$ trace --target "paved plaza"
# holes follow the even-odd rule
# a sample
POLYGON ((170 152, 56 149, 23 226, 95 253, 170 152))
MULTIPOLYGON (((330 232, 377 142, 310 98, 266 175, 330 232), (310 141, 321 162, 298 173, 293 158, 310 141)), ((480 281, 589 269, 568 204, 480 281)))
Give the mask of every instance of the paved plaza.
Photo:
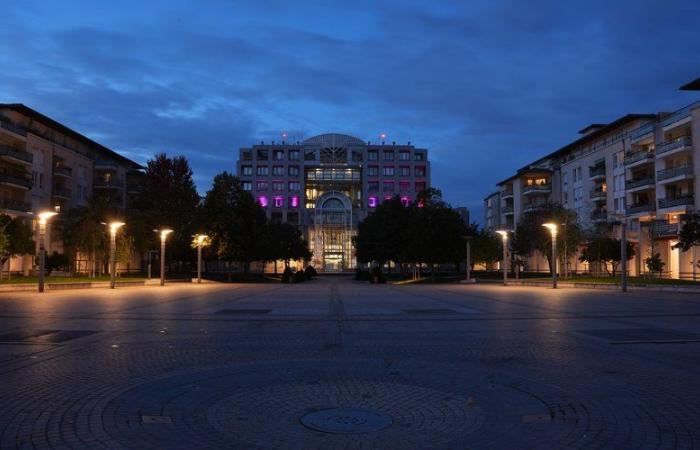
POLYGON ((535 448, 700 448, 700 299, 691 294, 618 292, 483 285, 370 285, 342 277, 323 277, 298 285, 260 284, 173 284, 165 287, 77 290, 42 294, 0 293, 0 448, 376 448, 380 449, 535 448))

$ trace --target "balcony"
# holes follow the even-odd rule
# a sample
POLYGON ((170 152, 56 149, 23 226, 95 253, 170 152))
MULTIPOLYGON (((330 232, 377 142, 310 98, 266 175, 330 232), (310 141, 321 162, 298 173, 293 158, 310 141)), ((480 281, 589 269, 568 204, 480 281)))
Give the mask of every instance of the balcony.
POLYGON ((542 203, 536 202, 538 203, 532 203, 523 205, 523 212, 525 213, 537 211, 544 208, 546 204, 547 203, 542 203))
POLYGON ((26 137, 27 133, 25 129, 21 127, 5 121, 0 121, 0 128, 4 129, 21 136, 26 137))
POLYGON ((653 221, 652 224, 652 234, 656 237, 668 237, 677 236, 679 231, 679 223, 670 223, 667 221, 653 221))
POLYGON ((501 210, 502 214, 506 215, 510 215, 514 214, 514 207, 512 206, 505 206, 501 208, 501 210))
POLYGON ((668 199, 670 198, 660 199, 658 201, 659 205, 659 209, 663 209, 677 207, 694 206, 694 194, 689 194, 684 196, 668 199))
POLYGON ((0 157, 9 161, 27 165, 31 165, 33 162, 33 154, 29 152, 11 147, 2 145, 0 145, 0 157))
POLYGON ((590 179, 594 179, 601 178, 606 176, 606 170, 605 165, 596 165, 598 166, 593 166, 589 167, 589 177, 590 179))
POLYGON ((656 149, 656 153, 657 157, 662 157, 681 152, 688 150, 692 150, 692 136, 683 136, 683 137, 667 142, 660 144, 656 149))
POLYGON ((634 204, 626 208, 627 215, 647 214, 655 211, 654 203, 644 203, 642 204, 634 204))
POLYGON ((667 116, 661 123, 662 127, 666 127, 673 124, 690 117, 692 107, 695 104, 691 104, 667 116))
POLYGON ((690 164, 680 166, 671 168, 663 170, 657 171, 657 179, 661 184, 662 182, 666 183, 674 181, 678 181, 691 178, 693 177, 693 166, 690 164))
POLYGON ((605 190, 593 188, 590 192, 590 199, 594 201, 605 201, 607 198, 607 193, 605 190))
POLYGON ((607 221, 607 211, 605 210, 593 210, 590 215, 591 220, 594 222, 603 222, 607 221))
POLYGON ((54 187, 53 194, 53 196, 57 198, 68 199, 72 198, 72 192, 70 189, 63 187, 54 187))
POLYGON ((650 176, 643 178, 634 180, 630 180, 626 181, 625 186, 627 191, 637 191, 654 188, 655 184, 655 179, 650 176))
POLYGON ((0 185, 6 185, 20 188, 28 190, 32 188, 32 182, 29 178, 21 176, 6 174, 0 174, 0 185))
POLYGON ((27 202, 11 199, 0 199, 0 209, 5 210, 21 212, 31 212, 31 205, 27 202))
POLYGON ((63 166, 55 166, 53 171, 54 175, 70 178, 72 175, 72 168, 63 166))
POLYGON ((116 172, 117 171, 119 166, 116 162, 99 160, 95 160, 94 166, 95 170, 106 171, 116 172))
POLYGON ((501 199, 505 199, 512 198, 513 196, 513 191, 511 190, 502 190, 500 193, 500 195, 501 199))
POLYGON ((654 153, 650 151, 636 151, 638 152, 626 153, 624 163, 625 167, 631 167, 647 163, 653 161, 654 157, 654 153))
POLYGON ((107 180, 101 179, 96 179, 94 182, 94 189, 122 189, 123 185, 122 181, 118 179, 111 179, 107 180))
POLYGON ((531 185, 527 185, 523 187, 523 195, 528 195, 547 194, 551 192, 551 184, 540 184, 538 185, 535 184, 531 185))
POLYGON ((632 141, 636 141, 646 136, 651 134, 654 130, 654 123, 652 122, 644 125, 630 132, 630 138, 632 141))

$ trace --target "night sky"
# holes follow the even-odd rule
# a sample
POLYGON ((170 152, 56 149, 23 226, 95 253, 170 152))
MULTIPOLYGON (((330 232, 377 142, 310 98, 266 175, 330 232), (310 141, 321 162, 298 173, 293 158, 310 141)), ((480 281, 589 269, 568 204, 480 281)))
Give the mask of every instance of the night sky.
POLYGON ((188 156, 201 194, 207 191, 213 175, 225 169, 234 171, 238 148, 261 141, 279 140, 282 130, 295 140, 327 132, 343 132, 373 141, 384 131, 388 140, 428 147, 433 165, 432 180, 454 206, 469 206, 475 219, 481 221, 483 197, 495 189, 494 184, 523 165, 576 138, 578 130, 591 123, 610 121, 625 113, 674 110, 700 98, 698 93, 677 91, 680 85, 700 76, 700 1, 521 1, 325 1, 125 1, 3 1, 0 9, 0 102, 21 102, 142 163, 158 151, 188 156))

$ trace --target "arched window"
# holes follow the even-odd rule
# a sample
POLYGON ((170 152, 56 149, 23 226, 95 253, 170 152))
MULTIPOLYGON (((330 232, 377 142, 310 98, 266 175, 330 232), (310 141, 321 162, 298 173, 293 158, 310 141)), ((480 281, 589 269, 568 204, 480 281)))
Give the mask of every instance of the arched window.
POLYGON ((322 207, 325 209, 341 209, 345 208, 343 203, 340 199, 334 198, 330 198, 324 202, 322 207))

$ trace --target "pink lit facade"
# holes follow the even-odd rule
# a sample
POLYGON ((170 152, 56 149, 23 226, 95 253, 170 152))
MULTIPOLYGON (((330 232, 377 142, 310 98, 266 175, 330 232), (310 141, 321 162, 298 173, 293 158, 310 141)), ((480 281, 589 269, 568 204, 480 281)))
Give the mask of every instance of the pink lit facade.
POLYGON ((314 254, 314 266, 325 271, 339 271, 355 269, 355 260, 351 240, 356 232, 358 222, 381 203, 397 195, 406 206, 413 203, 418 193, 430 186, 430 167, 427 150, 418 148, 410 144, 403 145, 382 142, 374 143, 343 134, 322 134, 297 143, 280 142, 264 143, 240 149, 237 171, 244 188, 250 192, 266 210, 270 221, 291 223, 301 228, 314 254))

